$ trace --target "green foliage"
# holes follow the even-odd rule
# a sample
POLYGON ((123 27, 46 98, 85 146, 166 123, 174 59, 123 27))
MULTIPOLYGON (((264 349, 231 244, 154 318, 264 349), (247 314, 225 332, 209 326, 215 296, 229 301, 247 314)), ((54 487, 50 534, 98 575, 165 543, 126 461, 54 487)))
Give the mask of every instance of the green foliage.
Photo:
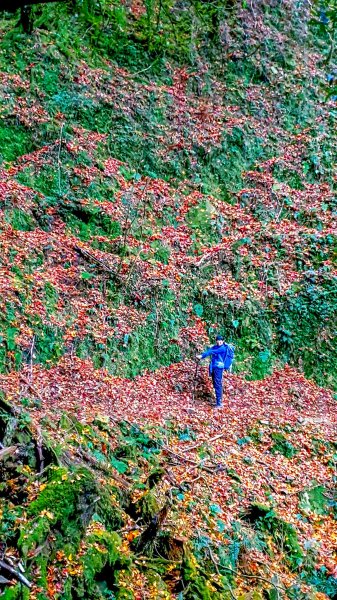
POLYGON ((284 553, 284 560, 292 570, 298 570, 303 562, 304 554, 298 540, 295 527, 291 524, 278 517, 275 511, 267 506, 257 503, 253 503, 244 515, 245 520, 253 524, 259 531, 271 534, 279 549, 282 549, 284 553))
POLYGON ((278 452, 286 457, 290 459, 294 457, 299 451, 299 449, 294 447, 294 445, 288 441, 286 437, 282 433, 276 432, 271 433, 271 437, 274 443, 271 449, 272 453, 278 452))
MULTIPOLYGON (((231 203, 235 193, 245 187, 244 174, 278 152, 278 141, 273 130, 262 136, 250 126, 249 118, 263 119, 269 116, 264 101, 257 105, 246 100, 252 82, 263 96, 269 93, 271 77, 282 72, 277 106, 279 127, 296 135, 299 127, 309 127, 315 123, 319 89, 311 79, 301 75, 297 88, 289 84, 296 61, 293 45, 280 45, 270 33, 261 42, 261 48, 246 48, 245 34, 236 19, 236 9, 231 2, 207 4, 193 0, 189 11, 179 10, 170 2, 156 0, 145 3, 145 13, 134 18, 123 5, 104 1, 98 4, 93 2, 61 3, 33 8, 33 22, 39 32, 28 38, 12 26, 14 22, 7 14, 2 22, 4 30, 1 63, 5 72, 30 74, 32 102, 36 92, 51 121, 30 128, 10 122, 1 128, 5 160, 12 160, 40 145, 55 141, 60 134, 60 124, 55 118, 60 112, 64 115, 63 142, 72 140, 74 125, 80 125, 91 131, 107 133, 107 145, 101 144, 93 157, 81 151, 75 156, 62 144, 60 148, 60 165, 46 163, 39 170, 30 165, 17 174, 18 181, 46 195, 36 200, 34 215, 15 207, 7 211, 7 219, 16 230, 31 231, 37 226, 48 232, 52 219, 46 212, 50 207, 57 208, 71 233, 99 250, 112 252, 112 241, 122 233, 122 224, 105 215, 97 203, 81 205, 76 200, 85 196, 96 201, 114 197, 119 188, 116 182, 101 182, 99 177, 86 185, 71 171, 75 166, 102 167, 102 161, 110 155, 125 161, 122 171, 126 178, 146 176, 167 179, 176 187, 183 180, 198 186, 202 192, 231 203), (163 134, 172 124, 172 96, 162 86, 172 86, 172 69, 167 67, 167 58, 173 59, 174 66, 199 65, 207 59, 208 71, 202 75, 191 75, 184 91, 187 98, 212 98, 215 77, 226 86, 226 100, 241 109, 248 119, 236 125, 222 128, 220 143, 205 149, 200 143, 167 155, 163 150, 163 134), (84 59, 89 67, 109 72, 103 56, 116 60, 116 66, 127 65, 141 87, 138 105, 126 111, 115 104, 113 98, 104 101, 94 91, 94 74, 86 90, 75 82, 79 62, 84 59), (232 33, 230 56, 223 70, 224 43, 221 33, 224 21, 232 33), (255 49, 267 56, 261 65, 255 59, 255 49), (97 240, 95 236, 106 237, 107 241, 97 240)), ((212 271, 208 266, 192 280, 189 274, 183 284, 183 310, 176 310, 177 301, 145 299, 150 308, 147 324, 136 329, 125 341, 112 339, 105 346, 89 336, 74 341, 74 351, 81 357, 92 356, 96 367, 103 366, 120 375, 134 376, 146 368, 153 368, 181 359, 181 349, 177 343, 180 328, 186 324, 188 305, 211 327, 216 320, 227 338, 239 344, 235 368, 253 379, 266 377, 280 361, 302 366, 306 374, 322 384, 335 385, 336 357, 331 338, 333 334, 332 315, 335 309, 335 292, 325 283, 321 293, 319 284, 296 286, 269 310, 253 300, 238 308, 235 303, 205 293, 204 284, 212 271), (322 318, 318 311, 322 301, 326 317, 322 318)), ((318 181, 324 176, 332 180, 333 142, 329 133, 334 124, 320 120, 313 130, 307 156, 303 160, 303 174, 275 163, 272 176, 296 189, 303 189, 303 180, 318 181)), ((192 252, 221 241, 225 217, 214 216, 210 199, 204 199, 189 211, 187 218, 193 241, 192 252)), ((36 361, 50 364, 63 354, 62 332, 54 326, 33 326, 36 337, 36 361)), ((316 5, 314 30, 326 41, 333 31, 334 4, 316 5)), ((292 39, 299 39, 294 25, 286 27, 278 7, 263 6, 268 23, 292 39)), ((172 256, 170 249, 157 240, 151 242, 151 250, 140 257, 146 261, 154 259, 166 265, 172 256)), ((151 228, 147 220, 142 218, 143 207, 132 214, 133 224, 129 233, 142 241, 151 228)), ((3 368, 19 367, 24 357, 16 346, 0 349, 3 368), (7 360, 8 351, 16 353, 7 360)), ((236 262, 228 268, 238 282, 242 265, 240 242, 233 250, 236 262)), ((313 253, 318 266, 328 257, 323 243, 313 239, 313 253)), ((82 271, 83 284, 96 281, 97 266, 91 264, 82 271)), ((177 225, 174 210, 165 208, 158 223, 177 225)), ((116 308, 121 300, 128 306, 130 293, 111 293, 111 308, 116 308)), ((265 206, 259 205, 254 211, 263 223, 271 218, 265 206)), ((194 124, 186 122, 181 135, 186 142, 194 131, 194 124)), ((123 256, 133 253, 126 243, 116 251, 123 256)), ((56 309, 56 298, 49 302, 49 317, 56 309)), ((52 160, 57 160, 58 148, 51 150, 52 160)), ((121 99, 126 91, 127 78, 122 85, 121 99)), ((297 220, 305 222, 308 217, 303 213, 297 220)), ((14 327, 6 322, 4 330, 14 327)), ((13 335, 8 342, 13 346, 13 335)))
POLYGON ((310 512, 314 512, 321 515, 327 514, 328 510, 327 509, 328 501, 326 491, 323 486, 319 485, 310 489, 306 490, 300 494, 300 501, 299 506, 302 511, 306 514, 310 514, 310 512))
POLYGON ((49 364, 57 362, 63 353, 63 345, 62 332, 60 329, 45 325, 40 325, 36 322, 35 326, 36 338, 36 354, 39 361, 43 364, 49 364))
MULTIPOLYGON (((104 466, 113 455, 108 440, 117 433, 122 443, 133 448, 132 461, 134 477, 143 475, 147 452, 158 445, 156 441, 137 427, 122 423, 111 430, 108 423, 98 418, 96 426, 83 425, 74 418, 64 414, 57 428, 58 432, 55 437, 55 425, 49 437, 44 430, 44 453, 48 463, 43 473, 38 473, 36 463, 29 468, 24 465, 9 464, 8 471, 1 470, 4 480, 0 487, 0 505, 1 509, 0 530, 1 538, 4 543, 17 545, 22 561, 26 563, 28 579, 34 573, 36 585, 41 588, 39 599, 47 598, 51 568, 62 574, 67 570, 61 597, 70 600, 77 598, 91 598, 97 600, 116 597, 123 598, 123 587, 118 584, 120 573, 126 574, 132 565, 137 569, 137 558, 122 549, 122 541, 116 530, 123 529, 130 518, 125 511, 130 511, 131 490, 119 489, 111 473, 106 473, 104 466), (83 450, 97 462, 94 473, 90 466, 85 467, 80 459, 83 450), (73 461, 71 466, 60 466, 60 462, 67 461, 68 452, 76 454, 79 460, 73 461), (102 442, 106 447, 106 454, 100 471, 98 449, 102 447, 102 442), (17 480, 21 484, 20 499, 16 498, 17 480)), ((158 509, 154 493, 150 490, 137 503, 137 518, 145 523, 150 521, 158 509)), ((20 413, 13 432, 15 442, 21 439, 17 429, 24 430, 26 436, 23 447, 27 448, 31 446, 32 435, 20 413)), ((150 471, 153 489, 160 480, 158 461, 152 453, 155 469, 150 471)), ((18 585, 5 591, 4 598, 22 598, 18 585)), ((166 589, 164 582, 159 575, 147 573, 150 582, 159 577, 158 586, 166 589)), ((4 412, 0 417, 0 429, 4 426, 3 419, 11 418, 4 412)))
POLYGON ((0 127, 0 163, 3 161, 14 161, 20 156, 31 152, 34 148, 34 144, 30 133, 22 126, 15 126, 7 124, 8 125, 0 127))
POLYGON ((21 231, 32 231, 35 227, 35 223, 33 219, 30 214, 18 208, 14 208, 6 211, 6 221, 12 225, 13 229, 21 231))
MULTIPOLYGON (((134 67, 139 65, 146 58, 154 63, 154 70, 161 58, 167 55, 174 55, 181 60, 191 62, 196 59, 198 52, 215 56, 214 51, 219 41, 219 27, 221 18, 225 15, 226 7, 222 2, 218 2, 207 8, 202 2, 193 1, 190 11, 178 11, 167 1, 152 0, 145 3, 145 12, 136 19, 130 19, 126 7, 117 2, 112 3, 103 0, 99 3, 79 0, 75 3, 61 3, 55 7, 45 6, 41 8, 33 7, 32 16, 34 27, 56 31, 55 40, 60 50, 69 58, 76 52, 81 54, 81 34, 85 36, 85 43, 96 49, 97 53, 104 54, 134 67), (198 50, 191 42, 191 36, 199 35, 202 31, 202 46, 198 50), (61 21, 70 25, 60 34, 57 26, 61 21), (72 31, 73 37, 69 37, 72 31)), ((7 40, 15 43, 20 40, 20 32, 11 30, 7 35, 7 40)), ((50 90, 55 89, 53 77, 45 76, 46 84, 50 90)), ((52 60, 55 56, 55 49, 48 54, 52 60)), ((35 70, 42 77, 43 71, 35 70)), ((21 61, 17 61, 19 67, 21 61)))
MULTIPOLYGON (((337 17, 337 5, 335 0, 324 0, 320 1, 316 0, 313 5, 312 25, 316 33, 322 38, 325 43, 326 65, 329 65, 330 61, 334 58, 336 37, 337 17)), ((333 79, 328 78, 328 82, 332 83, 333 79)))
POLYGON ((280 306, 278 318, 278 351, 285 360, 297 364, 302 363, 307 377, 315 377, 318 382, 323 385, 329 384, 335 387, 334 374, 337 367, 337 350, 332 341, 334 334, 334 321, 337 308, 337 278, 324 278, 322 282, 318 282, 314 280, 302 283, 297 293, 290 292, 280 306))
POLYGON ((145 323, 137 327, 132 333, 122 338, 108 340, 107 348, 100 348, 88 339, 76 348, 77 354, 81 356, 92 356, 96 362, 97 366, 104 366, 112 372, 122 376, 134 377, 140 373, 146 368, 153 370, 161 366, 166 366, 179 360, 181 356, 181 348, 176 340, 181 326, 185 323, 187 318, 186 308, 183 304, 178 308, 174 293, 165 287, 157 295, 149 299, 149 313, 145 323), (117 363, 114 361, 115 357, 119 359, 117 363))
POLYGON ((323 593, 332 598, 336 595, 337 591, 337 582, 335 577, 328 575, 327 570, 324 566, 316 570, 315 570, 311 576, 307 577, 307 580, 309 584, 314 586, 318 591, 323 593))
POLYGON ((84 207, 80 209, 75 207, 65 206, 63 210, 65 214, 65 219, 70 231, 80 239, 84 241, 91 240, 93 236, 107 236, 111 239, 113 239, 121 234, 121 228, 120 223, 112 220, 103 214, 98 207, 84 207))

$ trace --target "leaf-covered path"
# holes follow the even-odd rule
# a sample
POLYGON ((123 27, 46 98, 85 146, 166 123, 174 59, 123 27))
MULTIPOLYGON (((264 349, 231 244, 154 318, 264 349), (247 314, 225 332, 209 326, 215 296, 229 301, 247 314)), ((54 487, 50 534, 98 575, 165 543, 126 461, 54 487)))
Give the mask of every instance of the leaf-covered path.
POLYGON ((116 419, 124 418, 131 421, 161 423, 172 419, 184 425, 207 423, 215 427, 225 426, 229 434, 241 435, 256 421, 263 419, 275 424, 292 423, 310 423, 327 436, 332 438, 336 432, 337 418, 337 407, 336 396, 332 391, 322 388, 307 379, 296 369, 286 367, 259 381, 248 381, 240 375, 230 375, 225 378, 225 401, 223 410, 214 412, 211 386, 205 365, 198 369, 195 399, 192 398, 194 383, 195 365, 190 361, 174 364, 154 372, 146 372, 132 380, 113 377, 106 371, 94 368, 91 362, 73 357, 62 360, 49 370, 37 365, 26 372, 0 375, 0 385, 16 401, 28 393, 39 400, 35 418, 67 411, 79 418, 90 421, 98 413, 111 416, 116 419))

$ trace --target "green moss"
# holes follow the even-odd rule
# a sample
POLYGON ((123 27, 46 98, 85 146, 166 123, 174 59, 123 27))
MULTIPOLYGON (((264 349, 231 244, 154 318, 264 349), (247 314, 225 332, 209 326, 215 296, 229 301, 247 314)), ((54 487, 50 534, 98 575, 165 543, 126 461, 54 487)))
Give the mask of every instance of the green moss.
POLYGON ((7 210, 5 216, 6 221, 12 225, 15 230, 26 231, 31 231, 36 228, 36 223, 30 214, 18 208, 12 208, 14 209, 7 210))
POLYGON ((29 597, 30 593, 28 589, 20 585, 15 585, 15 586, 8 588, 2 593, 1 598, 4 600, 29 600, 29 597))
POLYGON ((14 161, 20 156, 29 153, 34 149, 34 145, 31 133, 27 131, 24 127, 19 125, 13 126, 8 124, 5 126, 0 126, 0 163, 3 161, 14 161))
POLYGON ((51 523, 48 517, 37 517, 37 519, 29 524, 28 526, 21 531, 20 537, 18 541, 18 545, 20 548, 24 556, 27 556, 30 551, 35 550, 35 548, 44 543, 50 531, 51 527, 51 523))
POLYGON ((159 505, 156 497, 154 493, 150 491, 146 492, 134 506, 134 510, 136 518, 140 518, 144 523, 150 523, 154 516, 158 513, 159 509, 159 505))
POLYGON ((53 467, 51 470, 51 475, 47 485, 40 493, 37 498, 30 504, 29 513, 33 516, 40 513, 43 510, 53 510, 56 520, 61 519, 65 516, 74 513, 79 492, 83 489, 93 490, 95 486, 93 475, 88 471, 81 469, 73 473, 64 467, 53 467))
POLYGON ((185 583, 186 589, 184 596, 189 600, 220 600, 227 597, 223 586, 213 582, 211 574, 201 574, 199 565, 195 561, 193 555, 185 558, 182 569, 182 575, 185 583))
POLYGON ((119 547, 121 544, 121 539, 117 533, 110 533, 106 531, 102 531, 102 533, 91 534, 86 537, 87 551, 83 557, 82 562, 84 569, 84 576, 87 582, 92 581, 96 573, 100 573, 105 565, 113 566, 120 559, 119 547))
POLYGON ((20 545, 24 554, 44 542, 51 529, 57 530, 57 536, 61 535, 70 540, 75 544, 79 541, 85 525, 85 518, 84 514, 86 507, 81 505, 81 498, 85 497, 87 502, 97 491, 97 487, 91 474, 83 469, 73 473, 64 468, 53 467, 48 482, 35 500, 28 505, 27 515, 33 519, 31 528, 21 534, 20 545))
POLYGON ((115 571, 123 567, 124 568, 129 566, 128 561, 120 555, 119 549, 121 542, 120 537, 115 533, 111 533, 101 530, 86 536, 84 545, 86 549, 85 553, 81 558, 81 563, 83 567, 83 577, 77 581, 76 588, 76 597, 85 598, 99 599, 103 598, 102 593, 102 589, 109 591, 114 587, 117 575, 115 571))
POLYGON ((116 591, 115 596, 116 600, 134 600, 135 598, 134 594, 133 593, 130 589, 123 588, 123 587, 118 585, 118 580, 117 578, 116 585, 116 591))

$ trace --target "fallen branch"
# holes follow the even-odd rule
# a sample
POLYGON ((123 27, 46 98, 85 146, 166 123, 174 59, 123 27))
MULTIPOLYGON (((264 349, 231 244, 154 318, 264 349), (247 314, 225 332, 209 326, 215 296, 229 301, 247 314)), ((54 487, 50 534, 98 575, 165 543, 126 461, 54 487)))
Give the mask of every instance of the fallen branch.
POLYGON ((164 446, 163 449, 174 457, 186 463, 193 465, 197 468, 202 469, 212 474, 215 472, 217 472, 221 471, 225 468, 221 465, 204 465, 202 461, 200 462, 199 463, 186 457, 179 454, 169 449, 168 447, 164 446))
POLYGON ((17 447, 15 444, 14 446, 6 447, 0 450, 0 460, 4 460, 9 456, 10 456, 16 452, 17 447))
POLYGON ((173 451, 166 446, 163 446, 163 450, 168 453, 177 458, 178 458, 184 462, 194 465, 195 465, 199 464, 195 461, 180 455, 177 453, 173 451))
POLYGON ((219 569, 218 565, 212 552, 211 548, 209 546, 207 547, 209 554, 210 558, 214 566, 216 571, 219 576, 221 575, 219 569))
MULTIPOLYGON (((0 408, 1 408, 7 412, 14 416, 18 414, 19 411, 18 411, 17 407, 13 406, 0 395, 0 408)), ((4 388, 5 389, 0 388, 0 389, 6 393, 6 389, 4 388)))
POLYGON ((249 579, 254 579, 262 581, 274 587, 274 589, 279 590, 280 590, 284 593, 286 590, 282 585, 282 587, 276 584, 272 581, 264 577, 256 575, 251 575, 240 573, 240 572, 225 566, 221 565, 221 568, 228 571, 232 573, 237 577, 241 577, 249 579))
POLYGON ((182 449, 183 452, 187 452, 191 450, 199 447, 205 443, 210 443, 214 441, 223 437, 224 437, 225 434, 223 433, 221 434, 219 434, 207 440, 203 440, 195 444, 188 447, 182 449))
POLYGON ((84 249, 79 246, 75 245, 74 247, 77 252, 81 254, 84 258, 88 259, 88 258, 94 262, 95 262, 101 267, 103 271, 109 272, 111 274, 115 277, 117 273, 103 261, 100 259, 96 257, 88 251, 84 249))
POLYGON ((20 379, 33 393, 40 402, 43 403, 43 400, 40 394, 32 383, 22 375, 20 373, 20 379))
POLYGON ((3 560, 0 560, 0 568, 8 573, 14 578, 24 585, 30 589, 32 584, 19 572, 17 571, 3 560))
POLYGON ((42 436, 41 429, 39 426, 37 430, 38 435, 36 444, 37 452, 39 460, 39 475, 44 469, 44 457, 42 448, 43 440, 42 436))
POLYGON ((205 481, 206 481, 204 476, 200 474, 197 477, 191 480, 186 480, 182 482, 185 484, 191 485, 197 482, 198 480, 203 479, 205 481))
POLYGON ((113 472, 113 467, 106 462, 102 462, 96 459, 86 452, 77 450, 76 455, 88 462, 96 469, 98 469, 106 473, 115 480, 119 483, 126 489, 129 487, 128 483, 125 479, 118 475, 113 472))

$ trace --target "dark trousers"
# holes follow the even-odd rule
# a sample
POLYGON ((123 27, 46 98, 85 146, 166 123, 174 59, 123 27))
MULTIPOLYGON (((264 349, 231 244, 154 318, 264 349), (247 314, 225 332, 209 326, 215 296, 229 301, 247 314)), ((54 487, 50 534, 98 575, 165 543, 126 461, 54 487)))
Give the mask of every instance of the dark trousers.
POLYGON ((212 379, 216 397, 216 404, 217 406, 221 406, 222 404, 223 388, 223 373, 224 369, 216 367, 213 367, 212 374, 212 379))

